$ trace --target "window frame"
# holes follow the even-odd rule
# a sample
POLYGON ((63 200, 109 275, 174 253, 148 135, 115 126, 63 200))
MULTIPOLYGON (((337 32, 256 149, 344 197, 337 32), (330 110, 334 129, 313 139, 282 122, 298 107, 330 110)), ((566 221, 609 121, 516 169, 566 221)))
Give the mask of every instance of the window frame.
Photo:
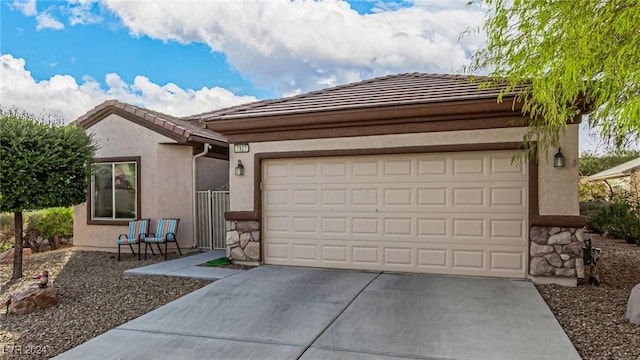
MULTIPOLYGON (((116 163, 135 163, 136 169, 135 168, 136 182, 136 213, 135 220, 139 220, 141 217, 141 175, 140 177, 141 169, 141 156, 134 156, 132 157, 115 157, 95 158, 91 164, 116 163)), ((93 173, 88 185, 87 198, 87 225, 128 225, 131 219, 113 219, 113 220, 101 218, 102 219, 93 219, 92 207, 93 187, 93 173)))

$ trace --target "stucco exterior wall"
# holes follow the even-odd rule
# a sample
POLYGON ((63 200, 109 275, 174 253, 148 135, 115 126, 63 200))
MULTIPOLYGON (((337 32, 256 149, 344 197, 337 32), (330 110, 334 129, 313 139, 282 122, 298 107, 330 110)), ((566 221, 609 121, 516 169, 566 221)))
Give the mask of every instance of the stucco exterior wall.
MULTIPOLYGON (((230 211, 254 211, 254 190, 253 183, 254 155, 258 153, 346 149, 404 147, 414 146, 514 142, 522 141, 527 128, 506 128, 502 129, 474 130, 373 136, 265 142, 250 143, 250 153, 236 153, 230 151, 230 186, 232 190, 230 196, 230 211), (234 167, 239 159, 245 166, 245 176, 233 176, 234 167)), ((539 164, 539 206, 541 215, 579 215, 578 192, 578 125, 570 125, 561 136, 560 142, 566 161, 566 167, 562 169, 553 168, 553 157, 558 149, 549 149, 546 159, 541 156, 539 164)))
MULTIPOLYGON (((111 115, 86 130, 93 133, 99 148, 96 154, 97 158, 112 157, 124 157, 141 156, 139 173, 141 184, 139 189, 141 198, 140 217, 151 219, 150 231, 155 231, 157 219, 163 217, 177 217, 181 219, 178 234, 181 248, 187 248, 191 246, 193 230, 192 205, 192 150, 191 146, 175 145, 175 141, 116 115, 111 115)), ((127 225, 87 225, 87 203, 74 207, 74 244, 80 249, 100 250, 117 252, 116 240, 119 234, 127 233, 127 225)))
POLYGON ((196 191, 210 190, 214 190, 229 184, 229 161, 225 160, 204 157, 200 157, 196 161, 197 172, 196 177, 196 191))

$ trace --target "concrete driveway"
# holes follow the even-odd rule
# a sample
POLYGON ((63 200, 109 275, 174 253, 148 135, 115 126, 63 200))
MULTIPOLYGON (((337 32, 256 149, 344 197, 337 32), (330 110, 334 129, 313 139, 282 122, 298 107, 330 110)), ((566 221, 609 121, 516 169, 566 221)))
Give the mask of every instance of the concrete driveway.
POLYGON ((581 359, 533 285, 527 281, 364 272, 292 267, 261 266, 220 280, 93 339, 61 355, 56 359, 315 359, 514 359, 581 359))

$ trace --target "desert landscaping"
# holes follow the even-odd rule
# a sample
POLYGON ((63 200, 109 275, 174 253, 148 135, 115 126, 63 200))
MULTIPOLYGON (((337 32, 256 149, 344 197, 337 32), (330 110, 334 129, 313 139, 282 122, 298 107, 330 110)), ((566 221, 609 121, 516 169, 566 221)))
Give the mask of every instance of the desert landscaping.
MULTIPOLYGON (((0 315, 0 340, 4 358, 21 358, 28 354, 47 359, 85 342, 94 337, 210 283, 202 280, 159 276, 135 276, 123 275, 124 270, 161 261, 160 256, 145 262, 140 262, 127 253, 119 263, 113 253, 74 251, 72 246, 57 250, 32 254, 24 258, 24 277, 14 284, 10 282, 11 264, 0 264, 0 280, 3 296, 27 283, 34 282, 30 277, 47 269, 51 274, 51 281, 57 293, 58 303, 50 308, 24 315, 0 315)), ((602 258, 597 267, 601 282, 600 286, 582 285, 573 288, 554 285, 538 285, 538 289, 578 351, 584 359, 627 359, 636 360, 640 354, 640 326, 631 324, 625 318, 626 305, 631 288, 640 282, 640 247, 619 240, 603 238, 596 235, 586 234, 593 237, 594 245, 602 249, 602 258)))

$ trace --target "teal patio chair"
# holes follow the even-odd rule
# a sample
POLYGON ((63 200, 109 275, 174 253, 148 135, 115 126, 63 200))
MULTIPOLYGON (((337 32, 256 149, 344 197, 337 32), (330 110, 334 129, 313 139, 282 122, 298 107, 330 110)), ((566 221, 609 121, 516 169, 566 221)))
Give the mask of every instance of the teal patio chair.
POLYGON ((149 228, 150 219, 141 219, 137 220, 133 220, 129 221, 129 229, 127 234, 120 234, 117 241, 118 245, 118 261, 120 261, 121 255, 121 245, 129 245, 130 249, 135 257, 135 252, 133 248, 134 243, 138 245, 138 255, 139 261, 141 258, 140 243, 145 241, 149 228))
POLYGON ((176 245, 181 256, 182 254, 177 239, 178 224, 180 219, 176 218, 163 218, 158 220, 156 232, 147 234, 145 241, 145 261, 147 257, 147 247, 151 247, 152 254, 153 252, 152 244, 156 244, 162 256, 163 253, 160 244, 164 243, 165 250, 164 252, 165 262, 167 259, 168 242, 174 242, 176 245))

